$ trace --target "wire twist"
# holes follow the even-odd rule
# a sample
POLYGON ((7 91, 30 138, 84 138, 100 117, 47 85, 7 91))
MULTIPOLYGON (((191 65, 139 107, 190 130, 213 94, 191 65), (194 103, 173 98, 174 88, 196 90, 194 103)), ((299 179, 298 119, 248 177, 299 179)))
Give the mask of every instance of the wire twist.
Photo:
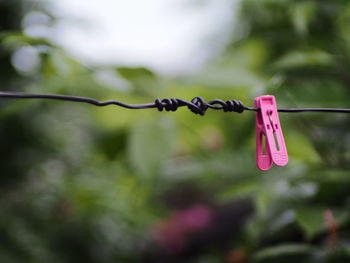
POLYGON ((159 98, 155 100, 155 104, 156 108, 160 111, 166 110, 167 111, 176 111, 180 107, 187 106, 190 111, 196 114, 205 115, 205 112, 210 108, 216 110, 222 110, 225 112, 233 112, 242 113, 246 108, 241 101, 235 100, 231 100, 225 101, 217 99, 207 102, 201 97, 195 97, 190 102, 180 99, 174 98, 170 98, 160 100, 159 98))

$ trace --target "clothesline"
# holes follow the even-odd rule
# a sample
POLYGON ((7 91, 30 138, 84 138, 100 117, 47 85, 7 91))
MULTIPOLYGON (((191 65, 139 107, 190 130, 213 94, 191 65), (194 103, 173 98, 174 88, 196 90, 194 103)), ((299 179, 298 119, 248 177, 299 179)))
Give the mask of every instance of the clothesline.
MULTIPOLYGON (((99 101, 95 99, 87 97, 65 95, 53 94, 35 94, 15 92, 0 92, 0 98, 17 99, 43 99, 67 101, 86 103, 101 107, 111 105, 119 106, 124 108, 133 109, 145 109, 154 108, 160 111, 166 110, 167 111, 175 111, 180 107, 186 107, 196 114, 203 115, 209 109, 218 110, 222 110, 225 112, 232 112, 241 113, 245 111, 259 111, 260 109, 256 107, 246 107, 241 101, 232 99, 226 101, 219 99, 214 99, 207 102, 201 97, 195 97, 190 101, 182 99, 176 98, 156 99, 153 103, 137 104, 130 104, 115 100, 99 101)), ((345 113, 350 113, 350 109, 344 108, 278 108, 278 112, 292 113, 311 112, 345 113)))

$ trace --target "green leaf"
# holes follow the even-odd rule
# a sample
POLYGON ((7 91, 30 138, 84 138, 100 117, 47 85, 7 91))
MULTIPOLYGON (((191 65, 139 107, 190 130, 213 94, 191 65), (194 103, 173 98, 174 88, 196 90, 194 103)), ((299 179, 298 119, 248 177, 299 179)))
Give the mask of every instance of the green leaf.
POLYGON ((21 46, 30 45, 42 45, 46 46, 55 47, 54 46, 51 42, 44 38, 38 38, 27 36, 23 34, 15 32, 5 32, 0 34, 0 44, 4 46, 6 48, 10 50, 14 50, 17 48, 21 46))
POLYGON ((126 80, 132 87, 135 94, 139 95, 148 96, 152 94, 152 97, 157 96, 158 92, 158 77, 156 73, 147 68, 143 67, 116 67, 115 70, 118 76, 126 80))
POLYGON ((259 76, 251 71, 240 68, 239 69, 233 68, 229 68, 222 67, 218 68, 209 68, 200 73, 194 74, 184 80, 187 85, 200 85, 206 87, 229 87, 236 88, 247 87, 251 87, 258 86, 264 84, 264 80, 259 76))
POLYGON ((290 8, 290 13, 292 22, 296 31, 301 35, 305 35, 308 33, 308 29, 310 22, 313 17, 315 13, 315 4, 311 2, 305 1, 307 2, 300 2, 293 4, 295 5, 290 8))
POLYGON ((260 262, 258 263, 266 262, 270 263, 275 262, 283 263, 290 262, 306 262, 311 256, 315 249, 314 247, 308 245, 288 244, 281 245, 267 248, 261 250, 254 254, 252 258, 252 262, 260 262))
MULTIPOLYGON (((297 222, 303 230, 305 234, 309 239, 313 237, 317 234, 325 230, 326 226, 324 219, 324 213, 327 208, 321 207, 314 207, 308 206, 308 207, 296 209, 296 218, 297 222)), ((333 215, 337 223, 340 224, 344 222, 348 215, 348 213, 344 211, 332 210, 333 215)))
POLYGON ((175 141, 174 124, 171 118, 162 117, 162 118, 155 120, 147 120, 135 125, 131 131, 129 142, 129 147, 128 149, 130 162, 137 171, 144 175, 151 175, 159 169, 162 162, 168 159, 174 151, 175 147, 175 141))
POLYGON ((334 59, 334 57, 330 54, 321 50, 312 50, 310 51, 294 51, 290 52, 283 56, 274 63, 273 68, 278 69, 293 69, 301 67, 305 67, 324 66, 328 66, 332 64, 334 59))
POLYGON ((143 67, 134 67, 136 68, 128 67, 117 67, 116 70, 121 76, 128 80, 133 80, 141 78, 147 78, 154 79, 156 78, 156 74, 154 72, 147 68, 143 67))
POLYGON ((297 133, 293 131, 288 131, 286 134, 286 143, 288 143, 288 153, 291 157, 302 160, 305 162, 313 163, 318 162, 320 162, 320 157, 316 151, 308 138, 299 133, 297 133), (294 142, 299 142, 297 143, 294 142))

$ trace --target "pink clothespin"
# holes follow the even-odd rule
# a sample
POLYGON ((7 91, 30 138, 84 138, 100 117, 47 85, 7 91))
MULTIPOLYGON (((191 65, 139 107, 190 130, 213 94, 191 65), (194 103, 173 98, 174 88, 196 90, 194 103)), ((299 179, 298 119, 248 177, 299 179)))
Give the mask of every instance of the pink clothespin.
POLYGON ((273 163, 278 166, 285 166, 288 162, 288 155, 282 131, 278 115, 277 106, 276 101, 274 96, 270 95, 266 95, 255 98, 254 102, 256 107, 260 109, 256 114, 256 163, 258 168, 263 171, 270 169, 273 163), (265 137, 265 142, 263 146, 263 137, 265 137))

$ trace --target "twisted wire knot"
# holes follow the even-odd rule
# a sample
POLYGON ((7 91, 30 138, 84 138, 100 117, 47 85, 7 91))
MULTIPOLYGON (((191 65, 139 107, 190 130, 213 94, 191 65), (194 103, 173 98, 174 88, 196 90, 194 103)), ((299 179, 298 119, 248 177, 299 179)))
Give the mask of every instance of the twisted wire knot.
POLYGON ((201 97, 195 97, 190 101, 174 98, 168 98, 160 100, 161 99, 156 99, 154 104, 156 108, 160 111, 166 110, 167 111, 176 111, 180 107, 187 106, 190 111, 196 114, 204 115, 208 108, 216 110, 222 110, 225 112, 233 112, 242 113, 245 109, 245 108, 241 101, 237 100, 229 100, 225 101, 218 99, 212 100, 207 102, 201 97))
POLYGON ((164 108, 167 111, 176 111, 180 105, 178 100, 174 98, 168 98, 160 100, 159 98, 155 100, 155 104, 156 106, 159 111, 163 111, 164 108))
POLYGON ((224 112, 234 112, 241 113, 243 112, 245 108, 242 102, 238 100, 227 100, 223 107, 224 112))
POLYGON ((198 114, 203 116, 208 108, 208 105, 202 97, 196 97, 191 100, 191 102, 192 104, 196 106, 196 107, 191 106, 193 105, 188 105, 188 107, 193 113, 198 114))

